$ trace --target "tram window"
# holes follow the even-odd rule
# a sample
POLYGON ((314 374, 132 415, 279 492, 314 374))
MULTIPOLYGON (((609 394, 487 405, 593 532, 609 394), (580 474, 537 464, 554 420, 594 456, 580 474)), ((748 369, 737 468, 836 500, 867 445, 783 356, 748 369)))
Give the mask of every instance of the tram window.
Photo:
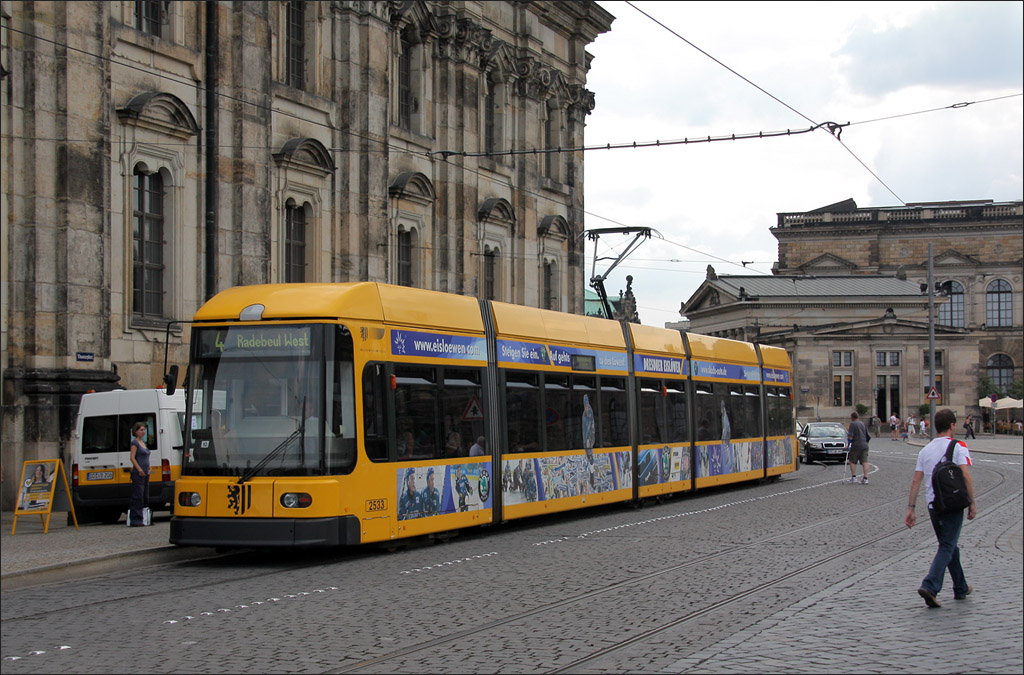
POLYGON ((732 438, 750 438, 760 436, 761 430, 760 399, 757 386, 743 385, 730 388, 730 397, 732 401, 732 410, 736 421, 733 423, 732 438), (737 396, 732 393, 733 389, 739 390, 737 396))
POLYGON ((688 420, 688 409, 684 382, 672 382, 666 388, 666 395, 669 414, 669 437, 666 441, 673 442, 690 442, 690 434, 688 420))
POLYGON ((601 447, 608 447, 622 446, 629 443, 628 430, 628 420, 626 403, 625 379, 617 377, 600 377, 600 409, 599 416, 601 431, 601 447))
POLYGON ((707 441, 721 438, 721 424, 720 403, 714 392, 710 383, 700 382, 695 384, 697 431, 697 441, 707 441))
POLYGON ((540 450, 540 419, 541 401, 539 377, 536 373, 508 370, 505 374, 506 416, 508 439, 508 449, 512 452, 533 452, 540 450))
POLYGON ((425 459, 441 456, 436 452, 440 447, 437 422, 439 418, 438 399, 438 390, 435 369, 396 364, 395 371, 396 384, 394 394, 397 434, 398 460, 425 459))
POLYGON ((363 402, 364 440, 367 456, 373 461, 386 461, 388 458, 386 397, 388 389, 386 387, 386 372, 383 364, 377 363, 367 365, 363 373, 363 402))
POLYGON ((353 356, 353 350, 351 334, 344 326, 337 326, 334 338, 334 358, 333 369, 328 386, 331 398, 325 426, 326 460, 326 469, 328 474, 351 471, 355 464, 356 456, 353 356))
POLYGON ((639 406, 639 443, 644 444, 662 443, 666 441, 664 397, 660 380, 642 379, 640 383, 639 406))
POLYGON ((592 376, 573 376, 572 383, 571 412, 566 426, 569 433, 569 449, 582 449, 586 445, 583 434, 584 406, 585 396, 589 402, 594 419, 595 428, 590 432, 594 434, 593 441, 594 447, 600 447, 600 441, 597 437, 600 432, 597 422, 599 403, 597 399, 596 378, 592 376))
POLYGON ((445 457, 457 457, 468 456, 469 448, 479 436, 483 436, 485 428, 482 387, 482 375, 480 369, 450 369, 444 369, 444 382, 440 397, 442 415, 444 444, 441 455, 445 457))
POLYGON ((571 391, 568 375, 545 373, 544 380, 545 451, 562 451, 572 448, 571 437, 567 423, 570 417, 570 395, 571 391))

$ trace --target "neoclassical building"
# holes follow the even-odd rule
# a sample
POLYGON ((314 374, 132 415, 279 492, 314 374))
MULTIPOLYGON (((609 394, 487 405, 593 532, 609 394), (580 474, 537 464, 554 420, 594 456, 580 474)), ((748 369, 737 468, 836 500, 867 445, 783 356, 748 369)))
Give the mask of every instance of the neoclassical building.
POLYGON ((2 126, 0 365, 2 369, 3 506, 10 509, 22 459, 65 457, 78 400, 89 389, 158 387, 166 364, 184 364, 188 353, 185 323, 206 299, 229 286, 293 281, 382 281, 580 313, 584 312, 583 152, 584 120, 596 103, 585 82, 591 59, 585 47, 610 28, 613 17, 594 2, 356 1, 309 2, 169 1, 0 2, 0 119, 2 126))
POLYGON ((977 406, 980 375, 1005 392, 1024 375, 1024 202, 994 203, 990 200, 912 204, 900 207, 858 208, 852 199, 808 212, 777 214, 777 224, 770 229, 779 242, 779 259, 771 276, 717 275, 710 267, 706 279, 679 311, 689 319, 691 331, 784 346, 795 364, 796 406, 798 418, 848 421, 850 411, 860 402, 884 420, 894 409, 903 418, 923 404, 934 386, 940 405, 953 408, 959 415, 983 413, 977 406), (933 310, 929 313, 929 243, 933 283, 939 288, 932 295, 933 310), (929 358, 934 341, 935 363, 929 358))

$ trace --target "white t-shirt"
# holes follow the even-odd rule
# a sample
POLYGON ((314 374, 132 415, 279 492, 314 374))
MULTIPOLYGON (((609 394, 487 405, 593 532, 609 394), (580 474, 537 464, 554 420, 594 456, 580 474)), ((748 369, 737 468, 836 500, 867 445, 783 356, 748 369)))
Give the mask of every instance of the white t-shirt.
MULTIPOLYGON (((944 456, 950 440, 949 436, 938 436, 930 441, 919 453, 915 470, 924 473, 923 481, 926 487, 926 504, 931 504, 935 498, 932 483, 932 475, 935 467, 944 456)), ((958 465, 972 465, 969 450, 963 441, 957 441, 953 454, 953 462, 958 465)))

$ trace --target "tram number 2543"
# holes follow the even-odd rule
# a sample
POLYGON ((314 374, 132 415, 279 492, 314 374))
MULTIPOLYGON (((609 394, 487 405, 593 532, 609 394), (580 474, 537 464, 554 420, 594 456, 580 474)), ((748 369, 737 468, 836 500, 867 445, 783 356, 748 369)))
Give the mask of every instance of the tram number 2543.
POLYGON ((383 511, 387 510, 387 499, 370 499, 366 501, 366 512, 374 512, 383 511))

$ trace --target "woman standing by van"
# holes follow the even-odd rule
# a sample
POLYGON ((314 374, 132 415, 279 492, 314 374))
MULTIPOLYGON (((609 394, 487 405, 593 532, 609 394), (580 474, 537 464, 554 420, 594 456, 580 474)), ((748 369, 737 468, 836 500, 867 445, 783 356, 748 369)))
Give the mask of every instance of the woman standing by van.
POLYGON ((143 511, 148 501, 148 490, 150 467, 150 452, 144 440, 147 433, 147 425, 143 422, 136 422, 132 428, 132 436, 130 458, 132 465, 131 475, 132 485, 128 521, 128 526, 140 526, 145 525, 143 511))

